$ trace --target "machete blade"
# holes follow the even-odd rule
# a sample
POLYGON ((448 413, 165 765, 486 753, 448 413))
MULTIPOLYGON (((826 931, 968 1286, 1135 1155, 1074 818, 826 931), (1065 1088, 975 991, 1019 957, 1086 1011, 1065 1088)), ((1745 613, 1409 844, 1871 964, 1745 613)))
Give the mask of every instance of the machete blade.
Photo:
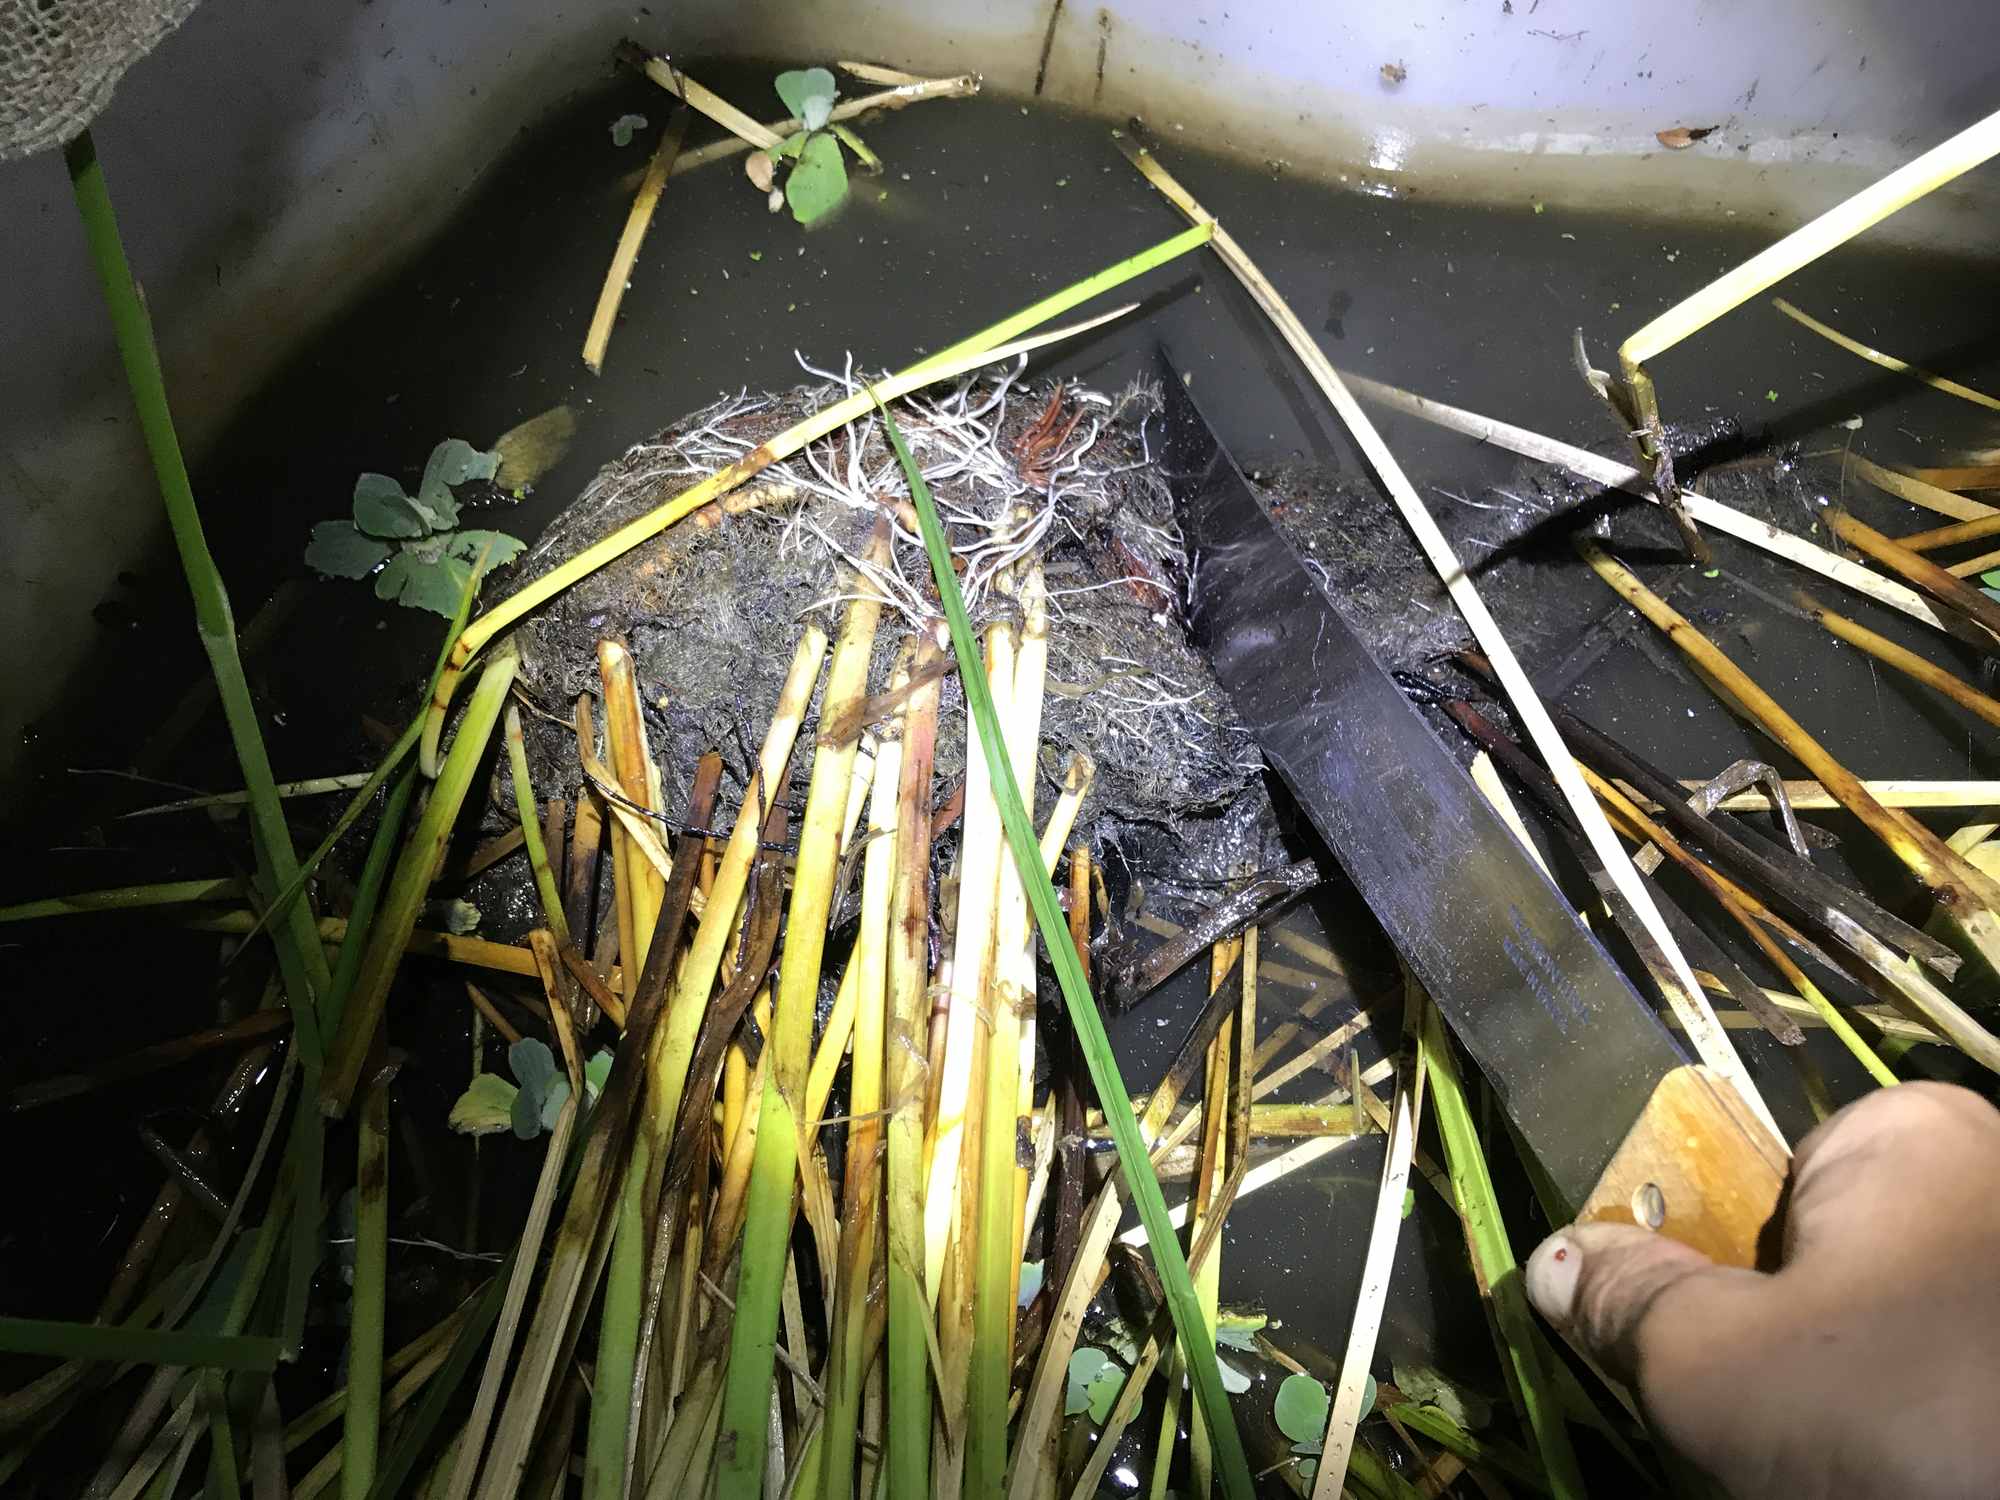
POLYGON ((1241 718, 1445 1018, 1483 1070, 1511 1118, 1572 1207, 1582 1203, 1662 1076, 1684 1060, 1659 1021, 1339 612, 1213 433, 1162 349, 1160 359, 1167 411, 1166 473, 1190 553, 1189 627, 1241 718))

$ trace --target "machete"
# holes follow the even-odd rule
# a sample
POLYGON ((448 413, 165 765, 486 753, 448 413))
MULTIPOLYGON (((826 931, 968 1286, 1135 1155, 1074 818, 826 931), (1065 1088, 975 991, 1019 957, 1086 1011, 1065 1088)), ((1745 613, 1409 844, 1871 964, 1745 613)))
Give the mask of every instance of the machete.
POLYGON ((1336 608, 1325 584, 1295 549, 1216 437, 1162 349, 1167 435, 1163 465, 1190 556, 1187 623, 1239 716, 1475 1062, 1552 1181, 1583 1217, 1636 1221, 1695 1245, 1722 1262, 1751 1265, 1786 1174, 1786 1155, 1724 1082, 1686 1063, 1664 1027, 1336 608))

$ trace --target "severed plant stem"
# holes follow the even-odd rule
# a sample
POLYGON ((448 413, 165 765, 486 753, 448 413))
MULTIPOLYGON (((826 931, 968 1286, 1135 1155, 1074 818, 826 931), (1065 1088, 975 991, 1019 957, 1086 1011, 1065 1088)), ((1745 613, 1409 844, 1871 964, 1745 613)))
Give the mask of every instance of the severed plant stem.
POLYGON ((371 930, 354 988, 329 1051, 318 1100, 320 1112, 336 1117, 346 1112, 386 1005, 388 993, 431 883, 432 876, 501 713, 516 670, 517 656, 510 647, 487 666, 464 714, 448 760, 398 860, 381 913, 371 930))
POLYGON ((1880 367, 1905 374, 1939 391, 2000 412, 2000 400, 1984 393, 1863 344, 1804 312, 1784 298, 1772 298, 1772 304, 1779 312, 1832 343, 1880 367))
POLYGON ((1812 618, 1830 633, 1940 693, 1993 726, 2000 727, 2000 702, 1935 664, 1857 622, 1821 606, 1807 596, 1800 595, 1800 601, 1812 618))
POLYGON ((668 177, 674 172, 690 111, 677 109, 665 127, 636 194, 602 286, 582 350, 582 361, 592 374, 600 373, 618 311, 668 177))
POLYGON ((928 1495, 932 1395, 928 1347, 935 1333, 923 1277, 923 1104, 927 1088, 929 862, 931 835, 931 792, 941 680, 925 670, 944 654, 937 639, 923 639, 912 674, 924 683, 910 697, 903 712, 896 840, 896 879, 889 913, 883 1077, 890 1114, 886 1129, 887 1365, 888 1392, 886 1485, 889 1495, 928 1495))
MULTIPOLYGON (((1996 636, 2000 636, 2000 605, 1955 575, 1841 510, 1829 514, 1829 525, 1836 534, 1942 604, 1949 606, 1996 636)), ((2000 655, 2000 643, 1987 636, 1981 640, 1989 651, 2000 655)))
POLYGON ((340 1474, 342 1500, 364 1500, 375 1476, 382 1415, 384 1334, 388 1244, 389 1069, 383 1068, 366 1085, 359 1116, 355 1211, 355 1261, 340 1474))
MULTIPOLYGON (((767 1444, 778 1309, 783 1286, 803 1123, 812 1025, 838 857, 838 844, 858 741, 851 739, 817 746, 807 795, 771 1032, 765 1045, 771 1054, 745 1216, 742 1257, 718 1439, 717 1492, 721 1500, 756 1500, 762 1486, 767 1444)), ((822 714, 834 715, 866 693, 868 666, 882 603, 870 592, 850 602, 829 667, 822 714)), ((886 528, 879 527, 868 554, 876 562, 887 552, 886 528)))
MULTIPOLYGON (((826 1400, 819 1450, 823 1468, 818 1500, 849 1500, 854 1493, 856 1437, 871 1350, 866 1342, 871 1320, 869 1290, 882 1220, 881 1187, 887 993, 892 907, 896 890, 902 747, 900 737, 886 729, 879 741, 868 803, 868 840, 864 856, 860 926, 848 972, 857 975, 849 1110, 853 1117, 846 1143, 840 1258, 831 1323, 831 1344, 824 1377, 826 1400)), ((891 679, 891 691, 900 691, 908 681, 907 653, 891 679)))
MULTIPOLYGON (((1178 1331, 1192 1339, 1202 1325, 1200 1308, 1109 1041, 1072 946, 1050 879, 1041 867, 1036 836, 1021 801, 954 570, 948 541, 926 484, 891 415, 882 408, 885 430, 910 488, 983 753, 995 781, 1003 827, 1047 953, 1061 985, 1070 1020, 1082 1042, 1094 1086, 1114 1130, 1121 1171, 1133 1197, 1178 1331)), ((1253 1489, 1247 1460, 1221 1380, 1214 1349, 1204 1342, 1191 1352, 1191 1373, 1199 1404, 1214 1431, 1225 1493, 1233 1500, 1251 1500, 1253 1489)))
POLYGON ((1994 884, 1915 819, 1902 820, 1876 802, 1859 781, 1747 675, 1677 611, 1594 543, 1582 542, 1578 550, 1602 579, 1664 632, 1679 649, 1730 692, 1761 729, 1793 755, 1907 867, 1990 966, 2000 965, 2000 922, 1994 915, 2000 896, 1994 884))

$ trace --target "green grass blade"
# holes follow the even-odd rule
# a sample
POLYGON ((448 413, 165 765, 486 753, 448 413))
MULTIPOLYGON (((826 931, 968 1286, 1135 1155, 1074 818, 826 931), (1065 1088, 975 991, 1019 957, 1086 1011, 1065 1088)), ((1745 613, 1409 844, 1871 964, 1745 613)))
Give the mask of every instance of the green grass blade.
POLYGON ((1189 1370, 1202 1414, 1213 1437, 1225 1494, 1232 1500, 1252 1500, 1254 1489, 1246 1457, 1185 1260, 1098 1011, 1040 856, 1037 836, 1025 812, 997 721, 983 663, 952 566, 948 541, 925 481, 887 408, 879 408, 890 441, 909 484, 949 628, 963 686, 986 757, 1007 840, 1083 1050, 1093 1084, 1113 1134, 1122 1171, 1142 1221, 1182 1347, 1190 1352, 1189 1370))
POLYGON ((41 919, 51 917, 144 909, 155 906, 242 899, 244 883, 233 877, 216 877, 94 890, 0 907, 0 923, 41 919))
POLYGON ((1509 1363, 1553 1493, 1560 1500, 1584 1495, 1584 1485, 1564 1422, 1561 1403, 1537 1354, 1534 1327, 1519 1269, 1507 1235, 1463 1083, 1435 1007, 1424 1001, 1419 1044, 1431 1099, 1476 1278, 1491 1305, 1502 1360, 1509 1363))
MULTIPOLYGON (((172 418, 150 320, 125 255, 107 185, 88 130, 69 142, 65 155, 91 255, 102 282, 127 380, 193 601, 198 634, 207 655, 244 780, 260 871, 270 891, 289 889, 297 873, 297 861, 240 657, 227 592, 207 544, 172 418)), ((308 903, 295 897, 282 905, 274 938, 299 1048, 308 1058, 320 1056, 321 1038, 313 1008, 331 978, 308 903)))
POLYGON ((280 1340, 264 1337, 236 1337, 180 1330, 155 1330, 48 1320, 0 1318, 0 1352, 75 1360, 129 1362, 147 1365, 203 1367, 261 1371, 273 1370, 278 1362, 280 1340))

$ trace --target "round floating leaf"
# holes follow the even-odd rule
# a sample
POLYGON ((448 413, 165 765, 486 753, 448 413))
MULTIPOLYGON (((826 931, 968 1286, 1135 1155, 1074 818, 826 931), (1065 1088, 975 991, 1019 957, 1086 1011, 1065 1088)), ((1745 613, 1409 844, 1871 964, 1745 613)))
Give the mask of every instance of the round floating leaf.
POLYGON ((1309 1375, 1294 1372, 1281 1383, 1275 1395, 1273 1412, 1276 1425, 1287 1438, 1296 1443, 1323 1440, 1330 1407, 1330 1396, 1325 1386, 1309 1375))
POLYGON ((510 1121, 513 1132, 518 1139, 532 1140, 542 1132, 541 1111, 541 1099, 539 1091, 522 1088, 517 1093, 510 1110, 510 1121))
POLYGON ((822 66, 799 70, 792 70, 779 74, 774 82, 776 91, 788 110, 803 121, 809 129, 818 129, 823 126, 837 94, 837 84, 831 72, 822 66), (818 124, 813 123, 812 113, 818 110, 818 124))
POLYGON ((802 224, 811 224, 832 210, 846 196, 848 181, 839 143, 830 136, 814 135, 806 139, 797 163, 786 181, 785 193, 795 219, 802 224))
POLYGON ((558 1078, 550 1084, 543 1100, 540 1115, 540 1127, 545 1132, 553 1131, 562 1109, 570 1096, 570 1086, 567 1078, 558 1078))
POLYGON ((430 519, 433 530, 446 530, 458 524, 459 512, 451 487, 474 480, 492 480, 500 462, 497 451, 480 451, 461 438, 449 438, 436 445, 428 459, 414 504, 430 519))
POLYGON ((418 508, 403 491, 399 482, 389 476, 373 473, 364 473, 358 477, 353 491, 352 512, 355 527, 374 538, 395 539, 422 537, 431 528, 418 508))
POLYGON ((519 1091, 515 1085, 496 1075, 482 1072, 473 1078, 469 1087, 453 1105, 448 1120, 450 1127, 457 1132, 478 1136, 498 1133, 511 1128, 513 1106, 519 1091))
POLYGON ((603 1090, 613 1064, 613 1054, 607 1049, 601 1049, 585 1061, 583 1070, 586 1096, 586 1102, 593 1102, 603 1090))
POLYGON ((559 1071, 552 1052, 546 1044, 535 1038, 525 1038, 512 1044, 508 1052, 509 1067, 518 1083, 525 1089, 542 1090, 557 1077, 559 1071))
POLYGON ((1064 1411, 1066 1416, 1079 1415, 1090 1408, 1089 1386, 1102 1370, 1112 1363, 1109 1355, 1101 1349, 1084 1345, 1074 1351, 1068 1364, 1064 1411))
POLYGON ((375 591, 378 598, 389 601, 395 601, 399 599, 415 573, 421 570, 423 564, 408 553, 399 551, 391 557, 386 566, 376 575, 375 591))
POLYGON ((449 619, 453 616, 471 575, 470 565, 445 554, 430 560, 407 549, 397 560, 408 565, 401 575, 397 598, 403 606, 425 609, 449 619))
POLYGON ((1044 1264, 1041 1260, 1022 1263, 1017 1294, 1018 1305, 1025 1308, 1039 1293, 1044 1281, 1044 1264))
POLYGON ((1086 1391, 1089 1412, 1093 1421, 1101 1424, 1108 1420, 1126 1379, 1126 1373, 1122 1367, 1114 1363, 1106 1363, 1089 1382, 1086 1391))
POLYGON ((1218 1368, 1225 1391, 1231 1394, 1242 1394, 1250 1389, 1252 1382, 1250 1377, 1225 1360, 1218 1359, 1218 1368))
POLYGON ((645 129, 648 123, 647 117, 641 114, 629 113, 619 117, 610 125, 610 133, 615 146, 622 148, 630 144, 636 131, 645 129))
POLYGON ((363 534, 348 520, 332 520, 316 524, 303 558, 308 566, 325 576, 354 579, 366 578, 387 559, 392 549, 388 543, 363 534))

